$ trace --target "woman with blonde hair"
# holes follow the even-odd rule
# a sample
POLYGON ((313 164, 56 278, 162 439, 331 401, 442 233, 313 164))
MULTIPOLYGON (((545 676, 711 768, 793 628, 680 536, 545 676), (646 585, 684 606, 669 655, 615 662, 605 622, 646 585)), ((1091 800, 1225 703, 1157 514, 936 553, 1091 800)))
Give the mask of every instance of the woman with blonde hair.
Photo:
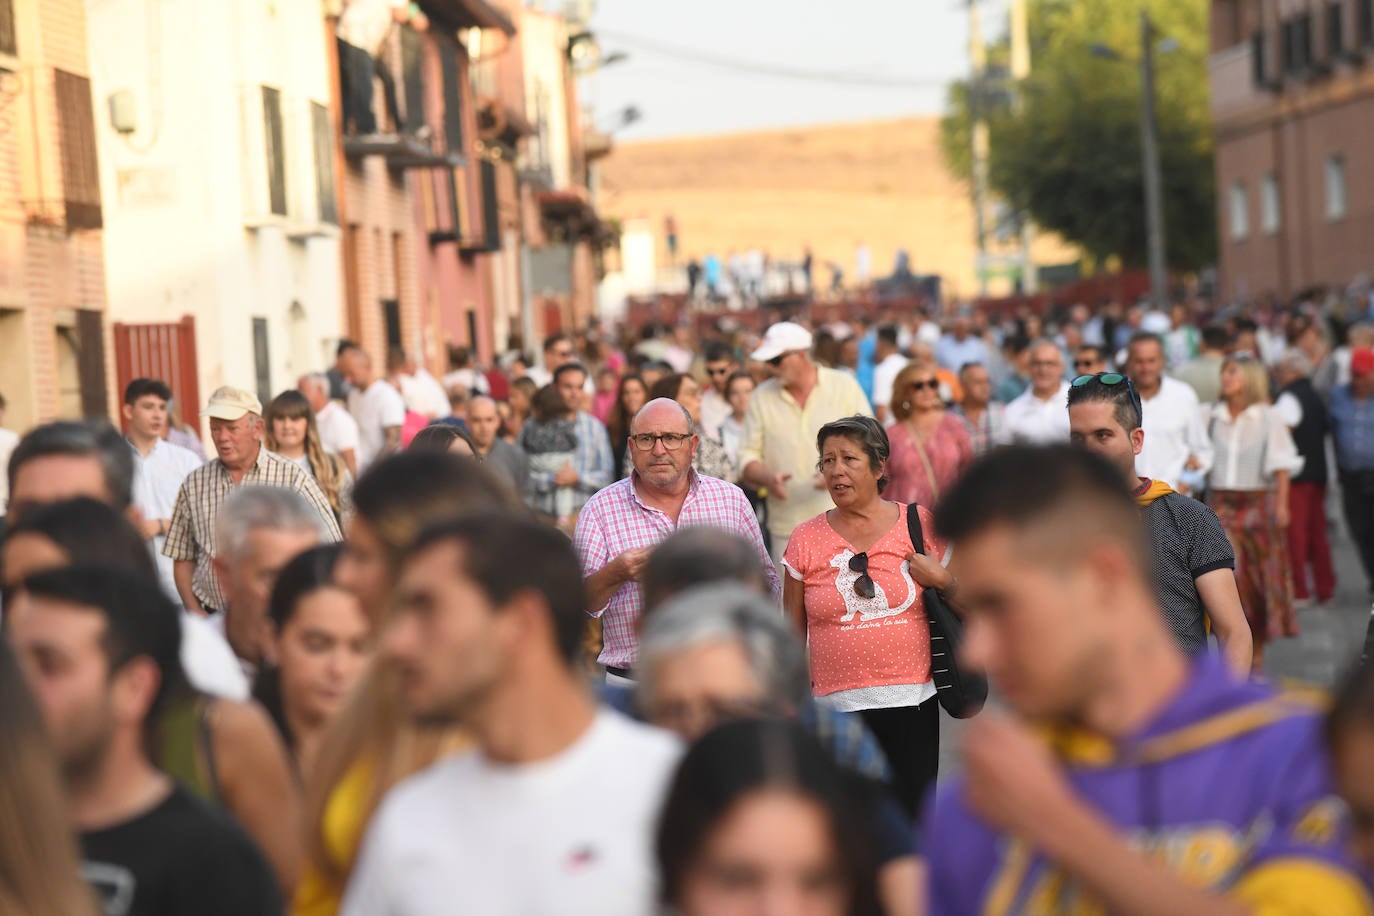
MULTIPOLYGON (((305 774, 306 818, 306 871, 291 911, 296 916, 332 916, 337 913, 365 828, 385 793, 397 783, 462 745, 461 733, 451 729, 424 729, 410 722, 401 709, 399 672, 378 658, 321 741, 312 772, 305 774)), ((423 529, 436 522, 472 510, 522 511, 522 503, 506 485, 477 463, 447 452, 404 452, 376 464, 360 478, 354 492, 354 512, 348 521, 344 551, 335 568, 335 581, 358 598, 372 623, 372 632, 381 638, 388 623, 392 593, 406 554, 423 529)))
POLYGON ((0 809, 6 813, 0 820, 0 913, 4 916, 97 916, 96 901, 80 878, 78 844, 64 811, 66 803, 59 777, 60 767, 37 705, 7 644, 0 640, 0 733, 6 737, 0 743, 0 809))
POLYGON ((314 477, 338 519, 343 519, 352 486, 352 478, 340 456, 325 451, 321 442, 313 409, 305 395, 294 389, 282 392, 266 406, 264 439, 269 450, 290 459, 314 477))
POLYGON ((1215 459, 1209 474, 1209 503, 1221 521, 1235 552, 1237 585, 1253 638, 1253 671, 1263 671, 1263 647, 1269 639, 1298 635, 1289 552, 1284 532, 1288 525, 1290 477, 1304 466, 1286 423, 1271 404, 1269 380, 1262 363, 1247 354, 1229 356, 1221 366, 1221 397, 1206 416, 1215 459))
POLYGON ((887 498, 906 504, 914 503, 931 508, 969 466, 975 458, 971 437, 961 418, 946 409, 940 395, 940 383, 933 363, 912 361, 894 378, 891 409, 895 421, 887 430, 892 452, 887 467, 888 481, 887 498))

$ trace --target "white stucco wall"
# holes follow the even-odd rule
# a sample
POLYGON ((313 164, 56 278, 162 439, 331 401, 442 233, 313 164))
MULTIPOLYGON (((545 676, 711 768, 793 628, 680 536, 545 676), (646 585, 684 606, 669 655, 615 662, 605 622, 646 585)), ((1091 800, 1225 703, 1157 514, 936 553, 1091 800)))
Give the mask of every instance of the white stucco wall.
POLYGON ((196 317, 201 398, 223 383, 255 389, 252 317, 268 319, 271 391, 292 387, 299 373, 323 367, 326 349, 342 332, 342 298, 338 235, 292 238, 291 228, 314 221, 314 164, 309 102, 329 103, 326 39, 319 3, 296 0, 87 0, 88 30, 104 210, 107 281, 112 322, 172 322, 189 313, 196 317), (276 87, 282 94, 289 218, 269 217, 261 85, 276 87), (109 96, 124 90, 132 95, 138 130, 122 135, 111 126, 109 96))

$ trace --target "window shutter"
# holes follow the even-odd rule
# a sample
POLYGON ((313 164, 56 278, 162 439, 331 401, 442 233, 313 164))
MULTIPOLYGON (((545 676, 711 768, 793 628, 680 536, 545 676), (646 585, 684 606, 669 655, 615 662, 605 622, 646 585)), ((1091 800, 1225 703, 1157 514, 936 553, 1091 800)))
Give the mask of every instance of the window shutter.
POLYGON ((333 165, 332 124, 326 105, 310 102, 318 216, 320 221, 338 225, 338 213, 333 165))
POLYGON ((84 417, 106 417, 108 413, 108 403, 106 387, 105 358, 102 312, 97 310, 79 309, 76 314, 79 346, 78 361, 78 375, 80 387, 82 411, 84 417))
POLYGON ((285 216, 288 212, 285 178, 285 157, 283 120, 280 90, 263 85, 261 89, 262 97, 266 161, 269 197, 269 209, 272 214, 285 216))
POLYGON ((58 112, 63 190, 67 227, 71 229, 101 229, 102 221, 92 100, 89 78, 54 69, 54 86, 58 112))

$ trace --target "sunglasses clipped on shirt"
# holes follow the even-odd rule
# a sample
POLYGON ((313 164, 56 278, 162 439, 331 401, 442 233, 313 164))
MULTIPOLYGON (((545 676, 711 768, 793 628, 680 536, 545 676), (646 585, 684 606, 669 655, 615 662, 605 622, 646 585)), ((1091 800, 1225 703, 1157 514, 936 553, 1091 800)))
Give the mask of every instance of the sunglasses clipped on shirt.
POLYGON ((868 566, 869 558, 867 552, 863 551, 850 558, 848 565, 851 571, 859 574, 853 585, 855 593, 860 597, 866 599, 873 599, 876 594, 875 584, 868 572, 868 566))
POLYGON ((1138 393, 1129 377, 1120 373, 1112 372, 1105 372, 1095 374, 1081 375, 1072 380, 1071 384, 1072 388, 1082 388, 1094 381, 1108 387, 1113 387, 1124 384, 1127 390, 1132 404, 1136 409, 1138 417, 1143 417, 1143 406, 1138 393))

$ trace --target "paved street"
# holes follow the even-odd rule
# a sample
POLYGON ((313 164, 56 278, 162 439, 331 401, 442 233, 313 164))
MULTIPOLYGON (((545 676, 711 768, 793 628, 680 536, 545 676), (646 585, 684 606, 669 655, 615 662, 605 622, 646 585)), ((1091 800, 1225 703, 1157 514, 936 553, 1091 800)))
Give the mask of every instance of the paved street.
MULTIPOLYGON (((1370 615, 1370 600, 1355 551, 1341 523, 1337 521, 1331 538, 1338 583, 1334 602, 1326 608, 1314 607, 1299 611, 1300 636, 1270 644, 1266 651, 1266 665, 1271 678, 1298 680, 1322 686, 1330 686, 1360 650, 1370 615)), ((957 773, 959 736, 963 724, 943 715, 941 726, 941 776, 957 773)), ((1329 517, 1338 520, 1339 510, 1329 506, 1329 517)))

